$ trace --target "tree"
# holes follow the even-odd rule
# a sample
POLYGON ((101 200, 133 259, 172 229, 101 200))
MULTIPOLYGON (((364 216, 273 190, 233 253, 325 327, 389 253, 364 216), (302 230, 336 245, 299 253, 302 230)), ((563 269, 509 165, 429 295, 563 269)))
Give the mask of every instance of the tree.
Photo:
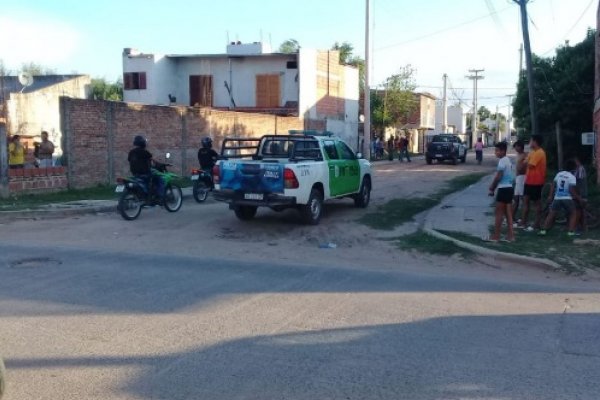
POLYGON ((376 91, 375 94, 371 93, 371 106, 372 114, 371 119, 373 125, 383 129, 388 126, 396 126, 407 122, 410 115, 416 110, 417 104, 414 92, 416 85, 414 78, 414 69, 410 64, 401 68, 396 74, 392 75, 386 79, 383 91, 376 91))
POLYGON ((341 43, 335 42, 331 49, 332 50, 339 51, 339 56, 340 56, 339 60, 341 64, 349 64, 353 57, 353 53, 354 49, 353 45, 348 42, 343 42, 341 43))
MULTIPOLYGON (((533 57, 534 89, 538 120, 538 130, 545 138, 545 145, 550 161, 555 161, 556 146, 555 123, 561 123, 565 157, 576 154, 588 161, 591 157, 591 148, 581 146, 579 135, 583 132, 592 131, 592 123, 594 102, 595 30, 589 30, 585 40, 573 46, 567 45, 558 48, 555 56, 549 58, 533 57)), ((513 114, 517 126, 529 134, 531 130, 527 77, 522 77, 518 84, 517 92, 513 104, 514 109, 513 114)), ((526 139, 528 134, 520 136, 526 139)))
POLYGON ((35 76, 44 75, 53 75, 57 72, 53 69, 34 62, 21 63, 20 72, 26 72, 30 74, 35 76))
POLYGON ((280 53, 287 53, 285 54, 297 53, 299 52, 300 46, 299 42, 295 39, 290 38, 281 43, 279 50, 280 53))
POLYGON ((108 82, 102 78, 97 78, 91 80, 91 89, 90 98, 96 100, 102 100, 123 101, 123 84, 120 79, 113 83, 108 82))
POLYGON ((491 112, 487 107, 483 106, 482 106, 478 109, 478 113, 479 121, 481 121, 482 122, 491 117, 491 112))

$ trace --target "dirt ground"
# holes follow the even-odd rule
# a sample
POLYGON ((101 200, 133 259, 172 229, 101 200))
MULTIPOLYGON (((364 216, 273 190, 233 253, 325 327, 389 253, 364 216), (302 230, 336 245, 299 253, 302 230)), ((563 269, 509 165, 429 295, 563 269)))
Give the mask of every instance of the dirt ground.
MULTIPOLYGON (((297 212, 291 209, 280 213, 261 208, 255 219, 247 222, 239 221, 226 205, 209 199, 205 204, 198 204, 191 198, 187 199, 178 213, 169 213, 160 208, 144 209, 139 219, 131 222, 125 221, 115 212, 61 219, 15 221, 3 224, 0 230, 0 241, 5 243, 24 244, 46 247, 59 246, 86 248, 93 250, 120 251, 201 256, 211 259, 241 259, 255 262, 276 260, 285 263, 353 267, 402 268, 439 273, 441 269, 463 270, 474 274, 498 271, 503 266, 486 265, 485 261, 463 260, 460 256, 442 257, 408 251, 402 251, 385 239, 416 231, 419 221, 407 223, 391 232, 371 229, 358 222, 359 218, 392 199, 423 196, 437 192, 445 181, 457 176, 478 172, 492 172, 495 161, 490 154, 482 166, 477 166, 471 153, 467 163, 454 166, 447 164, 426 165, 423 159, 414 159, 412 163, 386 162, 374 163, 374 185, 371 205, 366 209, 356 209, 351 199, 336 201, 326 205, 324 216, 319 226, 306 226, 301 224, 297 212), (337 248, 320 248, 325 243, 334 243, 337 248)), ((509 266, 510 273, 537 278, 542 274, 549 278, 548 273, 522 268, 515 269, 509 266)))

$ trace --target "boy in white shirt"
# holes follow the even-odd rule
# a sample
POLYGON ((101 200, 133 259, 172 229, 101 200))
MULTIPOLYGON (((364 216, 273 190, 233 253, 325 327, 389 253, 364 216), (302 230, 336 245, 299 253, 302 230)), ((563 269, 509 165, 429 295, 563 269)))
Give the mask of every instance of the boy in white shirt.
POLYGON ((495 222, 494 232, 489 241, 497 242, 500 238, 500 233, 503 220, 506 217, 508 231, 506 241, 512 242, 515 240, 513 228, 513 220, 512 205, 514 190, 513 188, 514 176, 512 163, 506 154, 507 150, 507 142, 500 142, 495 144, 495 155, 499 160, 497 168, 497 172, 492 183, 489 188, 489 196, 493 196, 496 191, 496 199, 495 222))
POLYGON ((568 214, 568 236, 575 236, 575 229, 577 221, 576 214, 576 208, 574 200, 581 202, 582 200, 577 190, 577 181, 575 176, 571 173, 575 168, 575 164, 573 160, 566 161, 565 169, 557 174, 553 181, 548 199, 548 202, 551 202, 550 211, 542 228, 538 234, 542 236, 547 235, 547 230, 551 227, 555 220, 558 211, 563 210, 568 214))

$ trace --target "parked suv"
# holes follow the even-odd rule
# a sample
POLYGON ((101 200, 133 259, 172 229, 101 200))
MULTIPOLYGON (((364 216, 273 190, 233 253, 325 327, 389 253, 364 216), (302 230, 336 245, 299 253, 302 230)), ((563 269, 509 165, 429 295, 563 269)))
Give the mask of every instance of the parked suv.
POLYGON ((433 137, 432 141, 428 144, 425 156, 427 164, 432 164, 433 159, 439 162, 450 160, 455 166, 460 158, 461 163, 466 163, 466 157, 467 149, 465 145, 458 136, 450 134, 440 134, 433 137))

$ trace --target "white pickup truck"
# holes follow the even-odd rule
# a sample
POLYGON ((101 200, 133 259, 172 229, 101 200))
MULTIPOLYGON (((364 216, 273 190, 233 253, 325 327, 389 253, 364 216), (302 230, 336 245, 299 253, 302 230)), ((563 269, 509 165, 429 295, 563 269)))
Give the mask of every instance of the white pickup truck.
POLYGON ((266 135, 259 139, 237 138, 228 138, 224 140, 220 158, 213 170, 213 177, 215 186, 214 199, 228 203, 239 219, 248 220, 254 217, 258 207, 268 207, 279 212, 290 207, 298 209, 304 222, 315 226, 321 219, 323 201, 348 197, 353 199, 357 207, 368 207, 372 187, 371 168, 370 162, 357 155, 341 140, 331 135, 320 134, 310 131, 293 131, 288 135, 266 135))

